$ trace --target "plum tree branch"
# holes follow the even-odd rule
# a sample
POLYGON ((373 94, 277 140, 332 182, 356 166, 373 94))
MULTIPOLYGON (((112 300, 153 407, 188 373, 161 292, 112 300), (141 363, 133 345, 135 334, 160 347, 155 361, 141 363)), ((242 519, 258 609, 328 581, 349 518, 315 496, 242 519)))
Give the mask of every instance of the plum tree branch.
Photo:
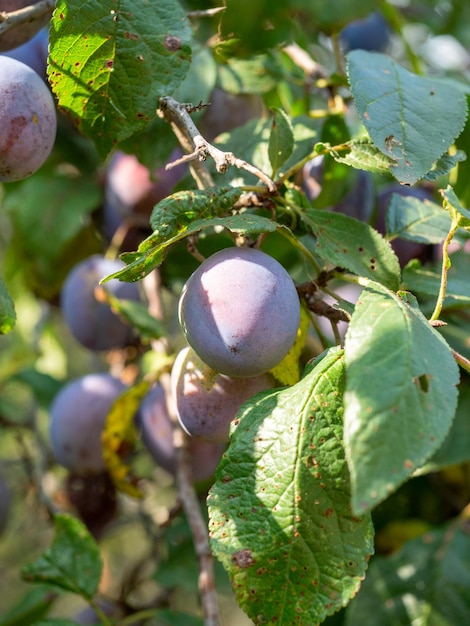
POLYGON ((51 14, 55 7, 55 0, 41 0, 35 4, 30 5, 12 12, 0 11, 0 37, 9 30, 14 27, 23 24, 33 21, 49 13, 51 14))
POLYGON ((192 150, 181 158, 171 163, 167 164, 166 169, 170 169, 183 162, 197 161, 203 162, 210 156, 215 162, 217 172, 224 174, 230 165, 249 172, 258 177, 266 186, 269 191, 273 193, 277 191, 276 185, 270 177, 253 165, 243 160, 238 158, 231 152, 225 152, 219 149, 210 143, 203 137, 191 118, 189 112, 195 108, 190 105, 180 103, 171 97, 162 97, 159 102, 162 113, 165 118, 185 136, 192 146, 192 150))

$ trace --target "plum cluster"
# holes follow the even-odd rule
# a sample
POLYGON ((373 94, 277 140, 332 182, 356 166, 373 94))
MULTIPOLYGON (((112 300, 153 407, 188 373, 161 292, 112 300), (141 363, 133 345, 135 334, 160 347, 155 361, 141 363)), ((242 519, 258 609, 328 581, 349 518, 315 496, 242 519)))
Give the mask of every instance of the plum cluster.
POLYGON ((273 381, 268 372, 286 356, 295 341, 300 319, 300 305, 295 285, 286 270, 277 260, 260 250, 246 247, 233 247, 219 251, 204 261, 190 277, 183 288, 179 303, 179 318, 185 336, 191 348, 181 351, 174 364, 171 377, 172 393, 181 427, 191 436, 209 441, 228 442, 230 424, 242 404, 257 393, 272 388, 273 381))

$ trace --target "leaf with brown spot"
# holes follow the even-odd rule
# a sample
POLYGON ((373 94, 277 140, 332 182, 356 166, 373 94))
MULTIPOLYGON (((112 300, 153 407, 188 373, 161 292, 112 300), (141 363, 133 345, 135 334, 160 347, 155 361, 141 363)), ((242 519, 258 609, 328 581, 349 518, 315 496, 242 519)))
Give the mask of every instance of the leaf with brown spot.
POLYGON ((269 391, 246 403, 240 412, 238 425, 233 425, 230 445, 217 471, 217 479, 208 496, 212 549, 229 573, 239 603, 255 624, 317 624, 346 604, 357 592, 372 551, 373 528, 369 516, 354 517, 350 507, 350 480, 342 442, 342 394, 344 387, 344 360, 342 351, 334 348, 318 358, 303 379, 292 387, 269 391), (316 452, 312 463, 312 445, 316 452))
POLYGON ((101 157, 105 158, 115 146, 149 124, 156 116, 157 103, 160 97, 171 95, 184 79, 190 67, 192 32, 186 15, 178 0, 161 0, 151 3, 140 3, 136 12, 134 0, 87 2, 80 0, 59 0, 52 22, 50 37, 49 78, 60 107, 70 115, 79 130, 93 140, 101 157), (82 62, 76 66, 77 57, 82 62))

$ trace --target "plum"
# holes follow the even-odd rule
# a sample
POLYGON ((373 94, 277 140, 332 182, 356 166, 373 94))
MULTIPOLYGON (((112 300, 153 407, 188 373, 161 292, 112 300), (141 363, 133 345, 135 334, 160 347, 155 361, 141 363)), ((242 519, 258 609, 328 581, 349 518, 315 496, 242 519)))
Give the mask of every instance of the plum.
POLYGON ((230 424, 242 404, 257 393, 273 387, 273 378, 267 374, 246 378, 233 378, 216 372, 204 363, 190 347, 185 347, 178 355, 173 366, 171 374, 171 391, 180 423, 183 429, 191 436, 208 441, 219 442, 228 442, 230 424))
POLYGON ((383 15, 379 12, 374 12, 365 18, 352 21, 340 32, 340 41, 345 51, 349 51, 359 49, 371 51, 382 51, 386 49, 390 41, 390 29, 388 24, 383 15))
MULTIPOLYGON (((130 343, 132 338, 132 328, 124 322, 114 313, 109 304, 98 299, 96 290, 102 278, 125 266, 120 260, 110 260, 99 254, 95 254, 76 265, 67 276, 62 287, 60 298, 61 306, 64 318, 73 335, 79 343, 90 350, 101 351, 124 347, 130 343)), ((136 283, 127 283, 114 279, 104 284, 104 288, 118 299, 138 301, 140 297, 139 289, 136 283)))
POLYGON ((18 60, 1 55, 0 63, 0 181, 7 182, 20 180, 29 176, 42 166, 51 152, 55 141, 57 126, 57 118, 54 100, 48 87, 42 78, 32 69, 18 60))
POLYGON ((221 250, 205 260, 189 278, 184 287, 179 302, 179 319, 184 334, 189 344, 201 359, 214 370, 228 376, 245 378, 260 375, 270 370, 284 358, 295 341, 300 319, 300 304, 294 283, 285 268, 274 258, 257 249, 233 247, 221 250))
POLYGON ((103 472, 106 468, 103 456, 101 436, 109 411, 113 403, 126 387, 120 380, 107 373, 93 373, 74 380, 66 384, 59 392, 54 399, 50 409, 50 420, 49 429, 52 451, 57 462, 74 473, 80 475, 97 474, 103 472))
MULTIPOLYGON (((34 19, 13 27, 0 36, 0 52, 2 52, 13 49, 23 44, 29 40, 42 28, 48 23, 51 17, 49 12, 34 19)), ((6 12, 13 12, 28 6, 36 4, 41 0, 2 0, 0 10, 6 12)))
MULTIPOLYGON (((121 250, 135 250, 141 242, 145 238, 151 233, 150 218, 154 206, 161 200, 171 194, 175 186, 187 172, 188 168, 186 164, 181 164, 169 170, 165 170, 164 166, 152 172, 138 160, 136 156, 117 150, 112 156, 107 166, 105 182, 105 195, 102 210, 102 231, 106 240, 111 241, 117 231, 124 223, 125 229, 120 247, 121 250)), ((181 156, 181 150, 175 149, 169 159, 170 163, 181 156)))
MULTIPOLYGON (((176 475, 176 456, 173 441, 173 425, 168 410, 165 393, 162 386, 157 383, 150 390, 141 402, 135 417, 135 422, 145 446, 158 465, 174 476, 176 475)), ((215 471, 225 449, 225 445, 192 439, 188 443, 191 461, 192 473, 192 479, 196 482, 205 480, 212 476, 215 471)))
MULTIPOLYGON (((74 616, 74 622, 80 626, 99 626, 103 624, 101 618, 97 615, 95 610, 90 605, 79 612, 79 613, 74 616)), ((100 598, 97 603, 100 609, 106 616, 115 620, 119 619, 125 616, 125 610, 120 604, 109 599, 100 598)))

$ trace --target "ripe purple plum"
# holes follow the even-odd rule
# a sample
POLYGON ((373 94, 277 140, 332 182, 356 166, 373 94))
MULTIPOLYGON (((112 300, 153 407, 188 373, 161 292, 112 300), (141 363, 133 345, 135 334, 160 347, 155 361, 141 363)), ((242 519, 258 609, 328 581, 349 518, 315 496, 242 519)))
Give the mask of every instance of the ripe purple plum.
POLYGON ((364 18, 352 21, 340 33, 339 38, 342 46, 346 52, 353 50, 359 49, 371 51, 382 51, 386 49, 390 42, 390 38, 391 34, 389 26, 383 15, 379 12, 374 12, 364 18))
MULTIPOLYGON (((108 303, 97 298, 97 289, 102 278, 121 269, 124 265, 121 261, 107 259, 101 255, 95 254, 76 265, 68 275, 62 287, 60 299, 63 315, 66 322, 76 340, 89 350, 100 351, 124 347, 132 341, 132 328, 118 317, 113 311, 108 303)), ((114 279, 106 283, 103 287, 118 299, 138 301, 140 297, 139 289, 136 283, 127 283, 114 279)))
MULTIPOLYGON (((73 617, 74 622, 80 626, 98 626, 103 623, 101 619, 92 607, 86 607, 73 617)), ((100 609, 106 616, 115 620, 119 619, 125 616, 126 613, 124 608, 120 604, 108 599, 98 599, 98 605, 100 609)))
MULTIPOLYGON (((173 425, 169 413, 165 393, 161 384, 155 384, 143 399, 136 414, 135 421, 137 427, 140 432, 145 446, 158 465, 174 476, 176 475, 176 455, 173 440, 173 425)), ((193 481, 198 482, 210 478, 214 473, 225 449, 225 445, 192 439, 188 443, 190 455, 193 481)))
POLYGON ((180 323, 187 341, 201 359, 214 370, 227 376, 245 378, 260 375, 270 370, 284 358, 295 341, 300 319, 300 305, 295 285, 285 268, 274 258, 257 249, 233 247, 221 250, 205 260, 186 282, 179 300, 179 315, 180 323))
POLYGON ((36 72, 23 63, 7 56, 0 56, 0 181, 9 182, 23 179, 37 171, 44 163, 51 152, 55 140, 57 125, 57 119, 54 101, 48 86, 36 72))
POLYGON ((107 373, 93 373, 74 380, 65 385, 55 397, 50 409, 50 421, 49 430, 52 449, 56 461, 63 466, 78 475, 85 475, 103 473, 106 468, 103 455, 101 436, 109 411, 113 403, 126 388, 123 382, 107 373))
MULTIPOLYGON (((140 243, 151 231, 149 221, 154 206, 161 200, 170 195, 176 185, 188 171, 187 164, 181 164, 169 170, 162 167, 152 172, 138 160, 136 156, 117 150, 109 161, 106 172, 105 185, 105 195, 102 213, 102 228, 104 237, 110 241, 114 236, 116 232, 124 223, 127 230, 120 246, 121 250, 135 250, 140 243)), ((176 160, 182 153, 178 150, 174 150, 170 157, 169 162, 176 160)))
MULTIPOLYGON (((2 52, 13 49, 23 44, 29 40, 43 27, 48 23, 51 17, 50 12, 21 24, 12 27, 0 37, 0 52, 2 52)), ((38 3, 41 0, 2 0, 0 9, 5 12, 13 12, 38 3)))
POLYGON ((180 423, 182 427, 190 436, 208 441, 224 443, 229 441, 230 422, 234 419, 241 405, 257 393, 273 387, 273 378, 268 374, 262 374, 258 376, 247 378, 234 378, 218 373, 204 363, 190 347, 185 347, 178 355, 173 366, 171 374, 171 391, 180 423))

